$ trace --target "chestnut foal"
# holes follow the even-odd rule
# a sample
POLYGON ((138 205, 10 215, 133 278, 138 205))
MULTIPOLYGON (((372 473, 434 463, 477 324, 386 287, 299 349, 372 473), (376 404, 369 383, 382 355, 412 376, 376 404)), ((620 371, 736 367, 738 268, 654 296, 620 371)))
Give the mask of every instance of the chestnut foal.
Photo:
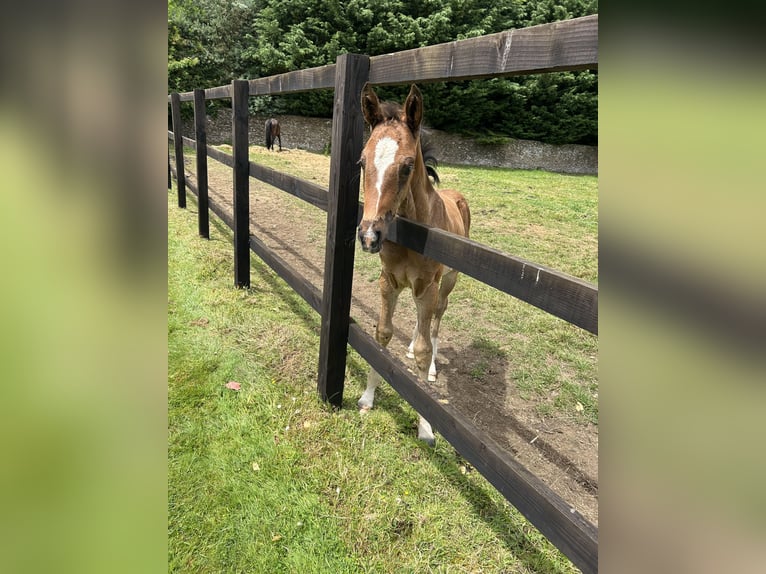
MULTIPOLYGON (((371 135, 363 150, 360 162, 363 168, 364 214, 357 234, 364 252, 379 253, 382 266, 379 282, 381 297, 381 309, 376 331, 376 341, 385 348, 392 338, 393 330, 392 318, 399 294, 406 287, 410 287, 417 309, 417 322, 407 356, 415 359, 418 373, 423 380, 435 381, 439 325, 458 276, 458 272, 406 248, 386 240, 388 228, 396 215, 430 226, 468 237, 470 224, 470 212, 465 198, 455 190, 436 190, 429 179, 429 173, 438 184, 438 177, 426 148, 424 157, 420 128, 423 116, 423 100, 420 90, 413 84, 403 107, 389 102, 381 103, 368 83, 362 90, 362 108, 365 120, 371 129, 371 135)), ((366 389, 357 405, 364 411, 373 407, 375 389, 383 379, 371 368, 366 389)), ((433 431, 427 420, 420 415, 418 438, 434 445, 433 431)))

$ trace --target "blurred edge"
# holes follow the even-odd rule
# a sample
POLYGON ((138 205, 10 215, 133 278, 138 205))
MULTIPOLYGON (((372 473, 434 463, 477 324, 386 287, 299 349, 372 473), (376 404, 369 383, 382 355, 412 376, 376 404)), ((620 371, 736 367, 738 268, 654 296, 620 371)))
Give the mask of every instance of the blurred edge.
POLYGON ((0 92, 0 158, 3 205, 0 227, 2 258, 8 265, 0 282, 0 316, 2 320, 0 352, 0 425, 4 458, 0 475, 2 517, 0 521, 0 572, 145 572, 166 570, 167 318, 166 279, 165 143, 160 128, 166 121, 166 5, 150 3, 107 2, 49 2, 6 5, 0 36, 3 77, 0 92))
POLYGON ((741 29, 726 28, 718 18, 694 17, 699 8, 674 4, 652 14, 650 5, 633 5, 600 14, 599 125, 600 251, 600 571, 604 573, 761 572, 766 561, 766 490, 766 461, 762 444, 766 422, 766 262, 764 229, 763 134, 766 127, 766 91, 760 38, 747 35, 748 24, 733 12, 726 16, 741 29))

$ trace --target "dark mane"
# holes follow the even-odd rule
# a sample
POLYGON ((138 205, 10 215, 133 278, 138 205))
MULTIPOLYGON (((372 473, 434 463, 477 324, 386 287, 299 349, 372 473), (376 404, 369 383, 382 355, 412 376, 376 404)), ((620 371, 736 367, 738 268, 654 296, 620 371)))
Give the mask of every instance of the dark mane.
POLYGON ((385 101, 380 103, 380 111, 383 116, 384 121, 393 120, 400 120, 402 111, 402 107, 399 103, 385 101))
MULTIPOLYGON (((430 139, 430 133, 425 129, 421 128, 420 140, 421 150, 428 175, 431 176, 435 184, 439 184, 440 180, 436 169, 438 162, 435 152, 435 146, 430 139)), ((402 107, 399 103, 385 101, 380 103, 380 111, 383 116, 384 121, 394 120, 401 121, 402 107)))
POLYGON ((420 143, 426 169, 427 173, 433 178, 435 184, 439 185, 440 181, 436 168, 438 166, 438 162, 435 151, 435 144, 431 139, 429 131, 421 127, 420 143))

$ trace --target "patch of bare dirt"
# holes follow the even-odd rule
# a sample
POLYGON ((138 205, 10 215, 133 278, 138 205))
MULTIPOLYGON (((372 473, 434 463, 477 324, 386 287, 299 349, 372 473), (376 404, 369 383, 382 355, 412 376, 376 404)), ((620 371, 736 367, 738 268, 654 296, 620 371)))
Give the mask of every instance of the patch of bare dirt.
MULTIPOLYGON (((577 422, 556 414, 541 416, 534 402, 521 397, 509 373, 509 358, 487 352, 472 345, 477 333, 443 329, 440 335, 437 382, 429 384, 433 391, 459 410, 591 522, 598 525, 598 427, 577 422), (476 371, 476 364, 482 365, 481 373, 476 371)), ((251 231, 321 291, 323 285, 325 213, 303 202, 251 178, 251 231)), ((329 157, 294 149, 286 149, 262 160, 273 167, 285 166, 284 171, 326 186, 329 170, 329 157)), ((379 299, 376 274, 356 268, 352 301, 352 317, 371 333, 378 319, 379 299)), ((402 293, 394 318, 395 332, 388 350, 408 364, 405 354, 415 322, 414 305, 407 293, 402 293)), ((230 168, 209 161, 209 193, 212 200, 231 211, 232 181, 230 168)), ((187 174, 195 172, 194 158, 186 157, 187 174)), ((363 389, 348 388, 346 394, 355 400, 363 389)), ((370 256, 358 250, 357 258, 370 256)))

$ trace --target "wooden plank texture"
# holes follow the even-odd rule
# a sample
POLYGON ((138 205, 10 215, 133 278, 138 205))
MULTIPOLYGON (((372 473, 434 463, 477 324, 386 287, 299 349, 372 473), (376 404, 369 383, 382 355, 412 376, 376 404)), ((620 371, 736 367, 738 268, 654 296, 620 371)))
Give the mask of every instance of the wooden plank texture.
POLYGON ((292 93, 320 89, 331 89, 335 87, 336 63, 319 67, 294 71, 267 77, 249 80, 251 96, 260 95, 268 95, 292 93))
POLYGON ((205 96, 206 100, 218 99, 231 97, 231 84, 226 85, 212 88, 205 89, 205 96))
POLYGON ((245 288, 250 286, 249 214, 249 146, 248 123, 248 85, 246 80, 234 80, 232 88, 233 100, 232 110, 233 132, 233 155, 234 159, 233 174, 234 246, 234 264, 235 286, 245 288))
POLYGON ((332 134, 333 152, 331 158, 324 275, 318 378, 318 392, 323 399, 337 406, 341 406, 344 383, 350 307, 359 194, 360 168, 358 161, 362 149, 364 125, 361 109, 361 90, 366 81, 369 68, 369 57, 349 54, 338 56, 336 66, 335 91, 332 134))
POLYGON ((233 156, 215 148, 208 146, 207 149, 207 155, 218 161, 223 164, 233 168, 234 166, 234 158, 233 156))
POLYGON ((358 325, 352 322, 349 332, 349 342, 372 367, 381 374, 414 409, 428 420, 437 431, 459 452, 533 524, 578 567, 586 574, 598 572, 598 529, 536 477, 450 405, 445 405, 419 385, 417 378, 358 325))
POLYGON ((403 218, 397 217, 389 229, 388 239, 447 265, 584 329, 594 334, 598 334, 598 288, 592 284, 549 268, 501 252, 469 239, 463 238, 439 229, 431 228, 403 218))
POLYGON ((328 190, 316 184, 250 161, 249 168, 249 172, 250 176, 275 187, 309 203, 325 211, 328 209, 328 190))
MULTIPOLYGON (((369 82, 379 85, 413 82, 425 83, 439 81, 449 81, 572 70, 598 69, 598 14, 525 28, 508 30, 493 34, 372 57, 370 61, 369 82)), ((250 95, 260 95, 292 93, 334 87, 335 64, 250 80, 250 95)), ((206 99, 230 98, 230 85, 205 89, 206 99)), ((193 101, 193 91, 180 94, 181 101, 193 101)))
POLYGON ((598 69, 598 14, 594 15, 520 29, 515 29, 489 35, 377 56, 371 58, 369 81, 374 84, 392 84, 410 82, 424 83, 438 81, 459 80, 571 70, 598 69))
POLYGON ((206 117, 205 94, 203 89, 194 89, 195 145, 196 159, 198 194, 198 230, 200 237, 209 238, 209 213, 208 190, 208 172, 206 148, 206 117))

